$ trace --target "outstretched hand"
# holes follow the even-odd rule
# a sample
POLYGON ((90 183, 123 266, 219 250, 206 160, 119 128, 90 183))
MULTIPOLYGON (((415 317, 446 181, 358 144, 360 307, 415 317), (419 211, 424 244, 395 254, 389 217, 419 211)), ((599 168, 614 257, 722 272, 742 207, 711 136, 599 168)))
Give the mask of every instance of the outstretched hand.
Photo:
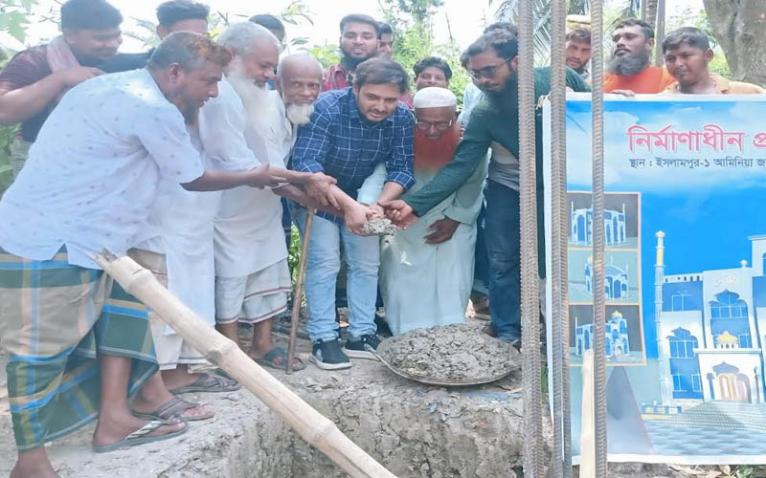
POLYGON ((370 210, 367 206, 357 203, 350 207, 346 208, 344 215, 344 222, 348 229, 354 234, 359 235, 363 235, 364 227, 368 220, 370 214, 370 210))
POLYGON ((391 220, 393 224, 403 229, 415 223, 418 219, 418 218, 411 206, 401 199, 400 199, 379 203, 384 208, 386 217, 391 220))
POLYGON ((284 178, 271 172, 269 164, 264 164, 247 171, 248 178, 247 183, 249 186, 261 189, 266 188, 273 188, 288 184, 284 178))
POLYGON ((323 173, 313 173, 304 186, 305 191, 308 196, 319 203, 323 206, 337 209, 341 209, 335 191, 336 179, 323 173))

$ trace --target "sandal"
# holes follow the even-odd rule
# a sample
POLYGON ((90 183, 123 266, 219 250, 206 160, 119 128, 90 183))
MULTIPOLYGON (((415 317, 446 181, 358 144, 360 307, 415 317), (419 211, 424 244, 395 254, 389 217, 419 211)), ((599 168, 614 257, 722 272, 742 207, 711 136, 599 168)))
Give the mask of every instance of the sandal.
MULTIPOLYGON (((287 351, 282 347, 275 347, 260 358, 253 358, 257 363, 263 366, 285 371, 287 367, 287 351)), ((294 359, 292 371, 299 371, 305 369, 307 365, 297 356, 293 358, 294 359)))
POLYGON ((242 387, 235 379, 217 374, 202 373, 193 383, 169 391, 175 395, 187 393, 209 393, 232 392, 240 389, 242 387))
POLYGON ((207 413, 195 416, 184 416, 185 411, 203 406, 202 404, 190 402, 176 397, 174 397, 163 404, 152 412, 144 413, 133 411, 133 415, 139 418, 149 420, 156 420, 167 421, 172 420, 195 421, 203 421, 214 417, 215 413, 209 409, 207 413))
POLYGON ((109 452, 123 448, 136 446, 148 443, 160 441, 180 436, 188 431, 188 426, 185 425, 181 430, 160 435, 148 435, 161 427, 169 425, 166 420, 152 420, 139 429, 131 433, 124 438, 114 443, 107 445, 93 445, 93 451, 97 453, 104 453, 109 452))

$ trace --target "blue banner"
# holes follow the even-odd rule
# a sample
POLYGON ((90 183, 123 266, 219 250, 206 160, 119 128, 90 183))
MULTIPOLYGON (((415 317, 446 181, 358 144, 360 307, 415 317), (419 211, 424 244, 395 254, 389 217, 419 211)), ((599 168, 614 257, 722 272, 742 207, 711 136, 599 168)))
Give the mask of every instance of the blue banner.
MULTIPOLYGON (((610 460, 702 464, 766 464, 766 200, 766 97, 755 96, 653 96, 612 99, 605 101, 605 204, 604 223, 605 239, 606 352, 608 368, 608 433, 610 460)), ((567 103, 568 258, 569 351, 572 398, 573 455, 579 452, 583 352, 591 348, 593 337, 592 217, 591 176, 591 103, 588 95, 573 95, 567 103)), ((550 259, 550 153, 546 159, 546 237, 550 259)), ((549 114, 546 110, 546 135, 550 129, 549 114)))

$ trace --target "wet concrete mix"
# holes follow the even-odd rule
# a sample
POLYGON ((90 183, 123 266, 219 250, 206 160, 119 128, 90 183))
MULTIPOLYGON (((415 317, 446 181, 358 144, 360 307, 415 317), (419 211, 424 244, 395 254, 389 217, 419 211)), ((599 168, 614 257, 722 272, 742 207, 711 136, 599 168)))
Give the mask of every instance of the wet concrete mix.
POLYGON ((519 353, 511 345, 491 337, 481 332, 480 328, 470 324, 454 324, 423 329, 416 329, 405 334, 388 339, 381 344, 378 350, 380 355, 387 363, 398 371, 417 380, 436 382, 462 384, 485 382, 501 377, 519 368, 519 353))

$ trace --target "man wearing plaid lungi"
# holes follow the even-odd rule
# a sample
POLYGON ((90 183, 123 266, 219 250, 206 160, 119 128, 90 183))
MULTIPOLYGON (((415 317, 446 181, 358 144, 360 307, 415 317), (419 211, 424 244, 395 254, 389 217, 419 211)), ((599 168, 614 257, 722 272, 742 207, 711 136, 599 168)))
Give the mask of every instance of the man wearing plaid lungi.
POLYGON ((7 368, 10 409, 19 456, 11 477, 56 477, 43 444, 71 432, 98 417, 92 446, 97 453, 164 439, 186 432, 186 426, 175 413, 162 420, 165 403, 187 407, 168 393, 159 377, 146 309, 110 279, 92 260, 92 255, 107 249, 121 256, 140 241, 161 179, 175 181, 190 190, 213 190, 244 185, 259 187, 278 185, 282 180, 264 168, 234 172, 206 172, 186 130, 202 103, 217 93, 217 84, 232 54, 205 37, 190 33, 176 33, 166 38, 155 50, 146 69, 94 78, 68 91, 46 122, 19 177, 0 200, 0 318, 3 322, 2 345, 10 357, 7 368), (127 397, 135 394, 131 409, 127 397))

